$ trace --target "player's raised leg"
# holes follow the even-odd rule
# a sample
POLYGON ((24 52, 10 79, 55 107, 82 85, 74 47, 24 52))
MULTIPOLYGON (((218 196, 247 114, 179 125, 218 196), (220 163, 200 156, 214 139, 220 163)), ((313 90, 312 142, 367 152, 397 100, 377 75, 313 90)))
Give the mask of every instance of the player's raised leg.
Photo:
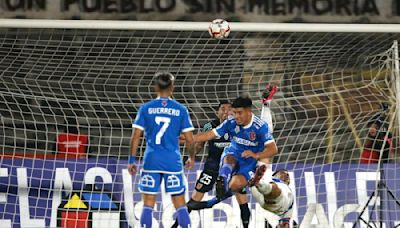
MULTIPOLYGON (((231 179, 232 172, 236 165, 236 159, 233 154, 234 152, 229 151, 228 147, 224 153, 225 155, 223 158, 223 163, 219 171, 219 175, 216 181, 216 197, 221 200, 224 196, 229 190, 230 186, 229 186, 231 179)), ((234 189, 237 190, 241 190, 239 189, 234 189)))
POLYGON ((266 122, 267 122, 270 132, 271 133, 273 133, 273 128, 272 115, 270 107, 271 102, 275 94, 279 89, 279 87, 273 84, 267 84, 265 89, 262 93, 262 101, 263 105, 262 107, 261 114, 260 118, 266 122))

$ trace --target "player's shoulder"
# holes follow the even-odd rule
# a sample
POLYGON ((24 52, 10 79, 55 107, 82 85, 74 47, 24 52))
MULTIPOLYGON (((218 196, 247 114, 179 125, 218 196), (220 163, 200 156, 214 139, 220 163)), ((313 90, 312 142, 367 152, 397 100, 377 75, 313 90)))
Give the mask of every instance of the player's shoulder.
POLYGON ((234 117, 235 116, 228 116, 228 118, 223 122, 226 122, 233 125, 236 125, 236 121, 234 117))
POLYGON ((145 107, 149 107, 153 106, 158 105, 160 100, 158 99, 153 99, 149 101, 144 103, 142 106, 145 107))
POLYGON ((253 122, 253 126, 257 129, 259 129, 263 127, 268 127, 266 122, 259 117, 255 115, 254 114, 253 122))

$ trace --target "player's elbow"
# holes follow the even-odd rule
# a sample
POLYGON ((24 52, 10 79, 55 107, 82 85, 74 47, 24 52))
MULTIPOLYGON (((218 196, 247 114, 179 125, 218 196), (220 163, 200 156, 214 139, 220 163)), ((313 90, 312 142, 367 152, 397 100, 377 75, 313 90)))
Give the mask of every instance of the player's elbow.
POLYGON ((192 132, 186 132, 185 134, 184 132, 184 137, 181 139, 184 139, 187 145, 191 145, 191 147, 194 143, 194 137, 192 132))
POLYGON ((187 146, 194 147, 195 146, 195 142, 193 138, 193 136, 188 136, 190 137, 186 137, 185 140, 187 146))
POLYGON ((267 144, 267 151, 268 149, 270 156, 268 157, 272 157, 274 156, 278 153, 278 149, 276 143, 274 142, 267 144))
POLYGON ((195 147, 196 151, 201 151, 203 149, 204 145, 203 143, 195 143, 195 147))
POLYGON ((278 151, 277 145, 274 143, 273 145, 273 149, 274 153, 273 151, 274 155, 277 155, 278 151))

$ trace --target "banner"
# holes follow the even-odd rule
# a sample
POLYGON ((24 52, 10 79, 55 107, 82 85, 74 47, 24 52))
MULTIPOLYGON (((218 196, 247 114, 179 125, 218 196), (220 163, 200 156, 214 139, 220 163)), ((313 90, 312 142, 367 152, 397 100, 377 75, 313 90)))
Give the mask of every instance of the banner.
POLYGON ((126 20, 167 20, 210 21, 216 18, 224 18, 230 21, 263 22, 320 22, 353 23, 400 23, 400 0, 2 0, 0 4, 0 17, 11 18, 20 17, 24 18, 69 19, 103 19, 126 20))
MULTIPOLYGON (((137 188, 138 176, 132 177, 126 170, 127 161, 104 158, 99 159, 61 160, 35 160, 27 158, 23 159, 2 159, 0 170, 0 227, 57 227, 57 220, 62 219, 57 211, 60 205, 66 208, 71 208, 82 200, 82 206, 91 204, 89 198, 93 196, 107 198, 114 207, 110 212, 117 210, 119 206, 124 216, 117 214, 115 218, 120 218, 120 227, 138 227, 142 204, 140 194, 137 188), (95 186, 95 190, 83 190, 87 186, 95 186), (102 190, 108 194, 101 196, 102 190)), ((290 186, 295 196, 294 219, 297 223, 309 227, 314 223, 319 227, 339 227, 343 224, 350 226, 356 220, 358 213, 366 203, 369 196, 375 191, 376 167, 353 164, 276 164, 272 169, 283 168, 289 169, 292 180, 290 186)), ((191 213, 193 227, 215 227, 219 226, 236 227, 241 224, 239 207, 235 199, 229 199, 210 209, 191 213)), ((155 208, 154 221, 155 227, 170 227, 174 210, 168 195, 162 192, 159 197, 155 208)), ((386 227, 393 227, 400 222, 400 209, 394 200, 388 196, 387 192, 383 191, 382 198, 384 202, 386 227)), ((263 227, 265 217, 273 224, 277 223, 276 217, 262 209, 252 198, 249 193, 252 216, 250 227, 263 227)), ((384 168, 386 184, 395 196, 400 197, 400 178, 396 173, 396 164, 386 164, 384 168)), ((188 185, 187 198, 191 194, 197 176, 201 170, 203 164, 197 163, 193 170, 187 174, 188 185)), ((376 217, 371 205, 362 217, 368 221, 372 212, 371 222, 376 217)), ((102 212, 98 203, 91 208, 100 208, 93 212, 102 212)), ((211 198, 213 193, 208 193, 205 198, 211 198)), ((99 217, 93 216, 93 221, 99 217)))

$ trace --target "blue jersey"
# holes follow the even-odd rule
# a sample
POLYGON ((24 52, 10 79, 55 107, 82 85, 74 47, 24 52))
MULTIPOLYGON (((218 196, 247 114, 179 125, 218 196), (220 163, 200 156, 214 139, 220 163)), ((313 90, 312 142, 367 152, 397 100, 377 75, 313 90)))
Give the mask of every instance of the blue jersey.
POLYGON ((179 136, 181 132, 186 132, 194 130, 187 108, 178 102, 177 101, 162 97, 148 102, 141 106, 132 127, 144 130, 144 132, 147 144, 144 159, 143 171, 155 171, 161 173, 175 173, 182 172, 183 166, 181 156, 179 149, 179 136))
POLYGON ((251 150, 251 151, 256 153, 264 151, 264 146, 269 143, 274 141, 274 140, 269 130, 267 123, 256 116, 252 113, 252 120, 248 125, 244 126, 237 125, 237 124, 234 118, 230 117, 217 127, 218 128, 213 129, 214 133, 219 137, 223 136, 227 133, 229 134, 231 141, 231 145, 229 146, 229 150, 240 152, 247 150, 251 150))

